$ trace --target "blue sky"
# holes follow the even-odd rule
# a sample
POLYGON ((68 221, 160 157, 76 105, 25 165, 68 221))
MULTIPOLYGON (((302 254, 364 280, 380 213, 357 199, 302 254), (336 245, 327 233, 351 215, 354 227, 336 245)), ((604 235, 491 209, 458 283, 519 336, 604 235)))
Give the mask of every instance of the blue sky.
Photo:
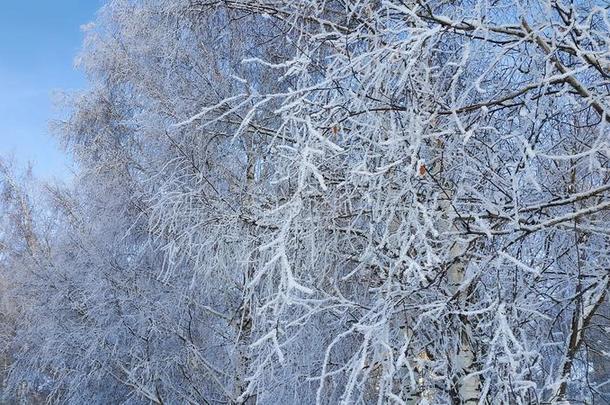
POLYGON ((19 163, 24 164, 29 161, 34 162, 34 171, 37 176, 49 179, 54 177, 66 179, 70 177, 70 162, 49 133, 47 121, 60 116, 60 112, 53 106, 52 95, 54 91, 63 89, 74 90, 86 87, 83 75, 74 69, 73 62, 82 42, 80 26, 94 19, 96 10, 102 5, 103 0, 37 0, 23 1, 12 0, 2 2, 0 13, 0 155, 13 154, 19 163))

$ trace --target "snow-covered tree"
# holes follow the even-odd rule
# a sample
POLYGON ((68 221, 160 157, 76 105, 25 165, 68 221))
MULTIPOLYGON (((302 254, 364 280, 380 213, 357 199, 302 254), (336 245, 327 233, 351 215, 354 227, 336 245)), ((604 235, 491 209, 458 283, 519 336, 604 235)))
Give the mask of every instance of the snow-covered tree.
MULTIPOLYGON (((197 0, 113 0, 101 10, 97 21, 89 26, 80 65, 90 77, 91 90, 68 98, 70 118, 57 126, 61 138, 80 166, 80 173, 71 187, 47 187, 38 225, 19 235, 26 246, 35 245, 32 260, 22 263, 12 291, 32 291, 14 335, 17 350, 7 385, 12 392, 41 380, 50 400, 73 402, 234 403, 543 403, 608 401, 610 389, 608 370, 609 197, 610 25, 607 6, 594 0, 491 1, 197 0)), ((35 221, 10 204, 20 221, 35 221)))

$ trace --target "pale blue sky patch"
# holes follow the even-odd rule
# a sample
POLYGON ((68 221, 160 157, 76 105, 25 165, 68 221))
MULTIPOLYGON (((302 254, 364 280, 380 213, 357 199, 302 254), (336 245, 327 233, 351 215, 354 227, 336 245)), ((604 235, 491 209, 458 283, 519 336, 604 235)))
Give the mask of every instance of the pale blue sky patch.
POLYGON ((60 117, 60 113, 53 105, 52 96, 55 91, 80 89, 86 86, 84 76, 74 69, 74 59, 78 52, 83 38, 80 26, 94 19, 96 10, 102 5, 102 0, 60 0, 14 1, 4 1, 0 10, 0 155, 14 154, 19 163, 33 162, 35 174, 44 178, 68 178, 70 174, 70 162, 49 133, 48 121, 60 117))

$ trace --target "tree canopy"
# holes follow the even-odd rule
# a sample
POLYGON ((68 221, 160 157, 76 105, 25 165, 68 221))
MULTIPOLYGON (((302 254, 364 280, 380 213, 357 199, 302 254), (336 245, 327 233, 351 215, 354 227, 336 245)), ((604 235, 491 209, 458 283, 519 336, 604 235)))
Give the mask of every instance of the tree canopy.
POLYGON ((1 165, 0 286, 3 330, 0 340, 6 371, 2 389, 5 399, 43 398, 52 403, 137 403, 250 404, 325 403, 468 404, 596 403, 610 401, 609 333, 610 197, 610 18, 607 3, 593 0, 328 0, 111 0, 100 10, 97 20, 88 26, 78 65, 89 77, 89 90, 65 96, 69 119, 55 123, 56 134, 79 165, 78 177, 69 185, 46 184, 1 165))

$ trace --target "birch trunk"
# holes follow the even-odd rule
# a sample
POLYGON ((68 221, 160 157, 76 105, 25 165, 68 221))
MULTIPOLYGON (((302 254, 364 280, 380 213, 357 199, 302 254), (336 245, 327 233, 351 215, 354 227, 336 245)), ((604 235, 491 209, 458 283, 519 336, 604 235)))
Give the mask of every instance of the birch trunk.
MULTIPOLYGON (((248 382, 247 378, 250 370, 251 355, 250 350, 250 346, 252 338, 252 327, 253 321, 250 309, 250 302, 246 288, 254 273, 255 257, 250 257, 244 277, 242 291, 243 289, 244 299, 239 310, 237 325, 236 360, 235 381, 234 385, 235 389, 235 403, 240 404, 256 403, 255 396, 248 395, 248 382)), ((248 142, 248 149, 249 149, 246 173, 246 180, 245 195, 242 208, 249 209, 252 204, 252 198, 255 175, 254 171, 255 159, 251 142, 248 142)), ((252 255, 256 255, 255 250, 252 255)))
MULTIPOLYGON (((477 404, 481 395, 481 380, 478 374, 474 375, 476 355, 472 345, 473 337, 469 320, 464 316, 459 316, 457 320, 459 326, 456 332, 458 337, 458 345, 457 352, 452 354, 449 359, 450 360, 449 369, 455 377, 451 391, 452 402, 456 404, 477 404)), ((449 250, 447 259, 450 264, 447 269, 448 289, 451 297, 458 301, 458 308, 464 308, 467 299, 468 291, 458 291, 464 280, 466 266, 465 255, 468 249, 468 242, 456 238, 449 250)), ((449 187, 442 187, 442 154, 440 152, 432 171, 435 181, 443 190, 444 197, 439 204, 440 211, 439 232, 443 234, 457 234, 460 229, 455 223, 456 213, 452 205, 453 193, 449 187)))

